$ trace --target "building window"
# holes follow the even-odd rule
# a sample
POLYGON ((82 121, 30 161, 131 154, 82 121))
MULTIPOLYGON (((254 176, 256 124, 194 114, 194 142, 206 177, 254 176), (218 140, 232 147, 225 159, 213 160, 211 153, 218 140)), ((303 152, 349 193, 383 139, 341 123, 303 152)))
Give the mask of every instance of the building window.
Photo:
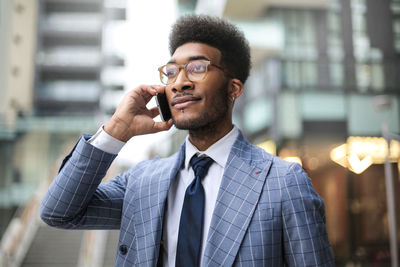
POLYGON ((289 10, 281 12, 281 17, 285 30, 286 40, 284 52, 285 57, 300 59, 316 59, 317 57, 316 39, 315 34, 316 31, 315 26, 313 13, 309 10, 289 10))
POLYGON ((383 91, 385 86, 384 81, 384 73, 382 63, 383 55, 380 49, 371 47, 370 40, 367 32, 366 13, 367 11, 366 0, 351 0, 352 15, 353 33, 354 54, 356 62, 356 81, 357 89, 362 92, 371 91, 383 91))
POLYGON ((243 114, 243 118, 244 128, 247 131, 245 132, 254 133, 264 129, 269 126, 272 122, 273 118, 273 107, 271 99, 265 98, 260 98, 255 100, 250 104, 245 106, 243 114))
POLYGON ((332 62, 330 65, 330 80, 332 87, 341 87, 343 86, 344 78, 344 71, 343 64, 340 62, 332 62))
MULTIPOLYGON (((400 18, 398 18, 393 21, 394 40, 394 45, 395 49, 399 54, 400 52, 400 18)), ((400 7, 400 2, 399 4, 399 9, 400 7)))
POLYGON ((342 32, 341 17, 340 13, 342 9, 338 0, 332 0, 329 10, 327 14, 327 26, 328 30, 327 37, 327 51, 330 62, 329 69, 330 86, 335 87, 343 87, 344 79, 344 71, 343 67, 344 51, 342 37, 341 38, 342 32))
POLYGON ((376 63, 368 64, 364 64, 360 63, 362 64, 356 64, 356 72, 357 84, 359 91, 360 91, 364 92, 368 90, 377 91, 382 91, 384 88, 384 74, 382 64, 376 63))
POLYGON ((393 14, 400 14, 400 0, 392 0, 391 7, 391 11, 392 9, 393 14))

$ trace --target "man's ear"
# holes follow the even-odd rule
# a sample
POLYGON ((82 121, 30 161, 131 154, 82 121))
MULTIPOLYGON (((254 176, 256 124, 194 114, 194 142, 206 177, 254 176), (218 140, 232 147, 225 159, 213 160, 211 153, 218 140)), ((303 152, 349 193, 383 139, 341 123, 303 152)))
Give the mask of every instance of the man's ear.
POLYGON ((239 79, 233 78, 232 80, 231 78, 230 89, 230 96, 232 100, 233 101, 239 97, 242 93, 244 89, 244 85, 243 84, 239 79))

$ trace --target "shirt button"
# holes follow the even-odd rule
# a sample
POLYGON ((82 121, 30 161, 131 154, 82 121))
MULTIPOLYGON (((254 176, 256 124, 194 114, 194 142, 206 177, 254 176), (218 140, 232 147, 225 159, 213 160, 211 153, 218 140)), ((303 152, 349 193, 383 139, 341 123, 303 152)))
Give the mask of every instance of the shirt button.
POLYGON ((126 255, 128 251, 128 249, 126 245, 121 245, 119 248, 119 250, 122 255, 126 255))

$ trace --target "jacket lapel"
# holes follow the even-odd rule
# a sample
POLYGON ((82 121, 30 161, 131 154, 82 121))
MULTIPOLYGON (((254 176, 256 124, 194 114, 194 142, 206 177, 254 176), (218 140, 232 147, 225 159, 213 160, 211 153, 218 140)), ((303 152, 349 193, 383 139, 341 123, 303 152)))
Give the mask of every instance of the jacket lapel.
POLYGON ((165 205, 169 188, 178 171, 184 160, 185 152, 185 144, 183 144, 179 152, 168 158, 161 160, 148 167, 149 171, 145 172, 151 175, 143 175, 138 182, 139 191, 134 201, 135 211, 134 221, 137 241, 136 242, 138 252, 136 265, 141 266, 156 266, 159 255, 160 245, 161 240, 165 205))
POLYGON ((229 155, 224 174, 219 191, 216 204, 213 215, 207 240, 207 244, 204 255, 204 266, 212 265, 221 266, 231 266, 235 259, 242 241, 250 222, 259 199, 265 180, 271 164, 271 156, 260 149, 250 144, 240 133, 229 155))

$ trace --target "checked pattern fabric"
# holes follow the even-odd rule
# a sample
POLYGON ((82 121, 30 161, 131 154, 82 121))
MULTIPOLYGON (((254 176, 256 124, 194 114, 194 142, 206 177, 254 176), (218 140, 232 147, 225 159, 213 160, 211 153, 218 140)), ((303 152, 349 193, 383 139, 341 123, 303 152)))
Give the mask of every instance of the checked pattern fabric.
MULTIPOLYGON (((309 177, 299 164, 286 162, 249 143, 240 131, 228 158, 212 217, 202 260, 202 267, 236 266, 248 266, 261 267, 266 266, 281 267, 285 266, 292 267, 300 266, 335 267, 333 252, 326 233, 324 201, 316 192, 309 177)), ((42 220, 51 226, 66 229, 111 229, 120 230, 115 266, 120 267, 140 266, 147 267, 156 267, 159 259, 165 210, 169 190, 185 159, 185 143, 178 152, 170 157, 161 159, 157 158, 139 163, 127 171, 106 182, 100 183, 116 156, 100 150, 89 143, 90 135, 84 135, 63 162, 59 171, 42 201, 40 213, 42 220)))

